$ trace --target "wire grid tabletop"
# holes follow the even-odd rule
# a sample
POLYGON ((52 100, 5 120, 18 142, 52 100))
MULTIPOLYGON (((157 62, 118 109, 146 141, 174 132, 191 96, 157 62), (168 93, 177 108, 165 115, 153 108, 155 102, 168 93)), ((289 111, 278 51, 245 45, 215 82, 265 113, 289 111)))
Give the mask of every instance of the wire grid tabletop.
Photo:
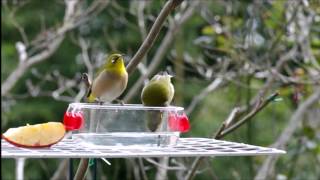
POLYGON ((92 146, 70 139, 64 139, 58 143, 47 148, 23 148, 14 146, 2 139, 1 142, 1 158, 17 158, 21 157, 30 158, 104 158, 119 158, 142 157, 161 157, 165 156, 174 157, 185 157, 208 156, 247 156, 268 155, 285 154, 285 151, 272 148, 263 147, 233 142, 212 139, 204 138, 180 138, 176 146, 160 147, 130 146, 92 146))

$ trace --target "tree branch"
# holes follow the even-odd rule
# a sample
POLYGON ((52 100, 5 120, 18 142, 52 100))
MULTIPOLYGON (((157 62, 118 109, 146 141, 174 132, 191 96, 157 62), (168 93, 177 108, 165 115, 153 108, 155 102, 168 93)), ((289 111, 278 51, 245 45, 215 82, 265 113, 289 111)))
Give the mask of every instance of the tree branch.
MULTIPOLYGON (((277 140, 277 141, 271 146, 275 148, 284 149, 287 144, 293 135, 293 134, 298 127, 300 127, 303 116, 310 107, 314 104, 320 101, 320 89, 319 86, 312 95, 306 100, 301 104, 291 117, 289 122, 287 126, 281 134, 277 140)), ((255 180, 260 180, 269 179, 268 177, 270 176, 279 157, 277 156, 268 156, 266 160, 265 160, 263 164, 258 171, 258 172, 255 177, 255 180)))
POLYGON ((66 175, 68 164, 68 159, 63 159, 59 166, 57 171, 54 174, 50 180, 56 180, 65 179, 67 176, 66 175))
POLYGON ((274 67, 269 69, 270 73, 265 83, 260 89, 259 91, 254 98, 250 101, 250 105, 248 107, 247 105, 239 107, 238 114, 242 114, 248 112, 249 109, 257 102, 258 102, 261 97, 265 96, 272 86, 276 79, 276 72, 280 72, 283 67, 286 63, 288 61, 292 59, 297 53, 297 47, 295 46, 292 48, 286 53, 279 57, 279 59, 274 67))
POLYGON ((147 174, 146 173, 144 163, 143 164, 143 159, 142 158, 138 158, 138 163, 141 171, 141 175, 143 180, 148 180, 147 174))
POLYGON ((155 22, 151 28, 146 38, 130 62, 127 66, 127 71, 129 74, 133 72, 136 67, 140 62, 147 52, 149 51, 157 37, 166 18, 183 0, 171 0, 167 2, 159 14, 155 22))
POLYGON ((163 167, 167 167, 169 162, 169 157, 161 157, 163 158, 159 158, 159 164, 162 166, 158 166, 156 175, 155 176, 155 180, 166 180, 168 178, 167 175, 167 169, 165 168, 161 168, 163 167))
POLYGON ((216 139, 220 139, 227 135, 228 134, 232 132, 248 121, 253 117, 259 112, 263 109, 279 95, 279 93, 275 92, 277 93, 274 93, 265 100, 263 101, 258 101, 258 103, 255 109, 254 109, 248 114, 239 121, 229 127, 228 127, 216 136, 216 139))
POLYGON ((65 12, 64 21, 62 25, 54 32, 50 32, 50 36, 41 36, 42 40, 33 46, 37 46, 41 44, 42 49, 36 54, 26 58, 24 61, 20 61, 17 67, 16 67, 2 84, 1 91, 1 96, 6 96, 10 90, 14 87, 17 82, 30 67, 36 64, 46 60, 56 51, 64 39, 65 33, 77 27, 83 23, 88 21, 92 15, 96 13, 101 11, 101 9, 105 8, 109 1, 105 1, 97 0, 93 2, 91 6, 87 7, 90 11, 85 12, 85 15, 79 13, 80 9, 77 9, 79 5, 82 1, 80 0, 65 0, 66 8, 65 12), (97 12, 93 10, 96 8, 97 12))
POLYGON ((206 88, 201 91, 201 93, 193 98, 190 104, 186 110, 186 114, 190 114, 199 102, 211 92, 217 89, 223 82, 223 81, 222 77, 219 77, 217 78, 209 84, 206 88))
POLYGON ((80 161, 77 171, 75 175, 74 180, 83 180, 86 173, 89 161, 89 159, 84 159, 83 157, 80 161))
POLYGON ((170 26, 170 27, 161 43, 156 52, 156 53, 151 61, 151 63, 146 69, 148 70, 144 73, 143 73, 131 88, 124 98, 124 101, 127 102, 129 101, 135 96, 139 89, 143 84, 144 80, 148 78, 156 69, 160 63, 164 55, 174 39, 174 38, 176 34, 180 29, 183 24, 192 16, 195 7, 199 2, 200 1, 195 1, 194 3, 190 5, 190 8, 183 13, 181 17, 176 21, 178 22, 173 22, 170 26))
POLYGON ((168 170, 186 170, 186 168, 178 166, 168 166, 167 164, 165 165, 161 163, 159 163, 150 158, 145 158, 146 160, 147 161, 152 164, 160 168, 168 170))
MULTIPOLYGON (((220 139, 239 128, 243 124, 248 121, 269 104, 271 102, 279 95, 278 93, 274 93, 262 102, 261 98, 257 103, 256 107, 239 121, 229 127, 229 124, 232 123, 232 122, 239 110, 239 108, 234 109, 220 127, 217 133, 215 134, 214 139, 220 139)), ((201 162, 206 157, 197 157, 195 161, 193 163, 188 173, 185 178, 186 180, 190 180, 194 178, 195 173, 201 162)))

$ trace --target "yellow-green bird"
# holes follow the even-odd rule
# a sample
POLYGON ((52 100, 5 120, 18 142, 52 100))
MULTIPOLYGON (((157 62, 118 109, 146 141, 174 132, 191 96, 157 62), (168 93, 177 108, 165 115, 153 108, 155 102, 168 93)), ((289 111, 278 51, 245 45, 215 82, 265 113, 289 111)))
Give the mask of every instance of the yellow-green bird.
POLYGON ((125 67, 124 62, 123 56, 120 54, 111 54, 106 60, 106 61, 102 68, 98 71, 97 75, 90 86, 87 98, 88 98, 88 102, 94 102, 97 100, 101 102, 110 102, 116 99, 123 93, 126 88, 128 80, 128 74, 125 67))
POLYGON ((174 96, 174 87, 171 81, 172 76, 170 75, 166 72, 161 72, 153 77, 144 87, 142 91, 141 98, 142 103, 146 106, 169 106, 174 96))
MULTIPOLYGON (((171 81, 172 76, 168 74, 165 72, 156 75, 145 85, 142 91, 141 98, 143 105, 148 106, 169 106, 174 96, 174 87, 171 81)), ((162 121, 163 115, 164 114, 158 111, 149 111, 149 113, 147 117, 147 125, 149 129, 153 132, 157 130, 162 121)))

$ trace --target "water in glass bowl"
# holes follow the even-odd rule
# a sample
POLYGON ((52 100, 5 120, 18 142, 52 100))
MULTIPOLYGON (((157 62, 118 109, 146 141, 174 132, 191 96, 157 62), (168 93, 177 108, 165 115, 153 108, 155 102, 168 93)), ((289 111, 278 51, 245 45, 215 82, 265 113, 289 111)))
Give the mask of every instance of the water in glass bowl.
POLYGON ((72 137, 73 139, 82 141, 83 142, 93 145, 100 146, 146 146, 155 147, 172 146, 176 145, 179 138, 179 132, 162 132, 158 133, 154 132, 115 132, 111 133, 82 133, 74 134, 72 137))

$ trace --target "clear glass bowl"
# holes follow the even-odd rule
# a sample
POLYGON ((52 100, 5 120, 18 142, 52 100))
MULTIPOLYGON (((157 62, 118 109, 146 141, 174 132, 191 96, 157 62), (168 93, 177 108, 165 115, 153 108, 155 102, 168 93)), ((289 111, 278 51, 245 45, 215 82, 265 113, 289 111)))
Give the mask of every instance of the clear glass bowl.
POLYGON ((176 124, 176 121, 172 121, 173 118, 184 113, 184 108, 172 106, 166 107, 149 107, 138 104, 132 104, 120 105, 118 104, 102 105, 90 103, 70 103, 64 118, 64 122, 67 129, 72 130, 72 138, 92 145, 113 146, 132 146, 136 145, 141 146, 169 146, 176 145, 180 135, 180 131, 175 128, 176 124), (72 125, 75 121, 75 126, 72 125), (70 124, 70 118, 71 119, 71 127, 70 124))

